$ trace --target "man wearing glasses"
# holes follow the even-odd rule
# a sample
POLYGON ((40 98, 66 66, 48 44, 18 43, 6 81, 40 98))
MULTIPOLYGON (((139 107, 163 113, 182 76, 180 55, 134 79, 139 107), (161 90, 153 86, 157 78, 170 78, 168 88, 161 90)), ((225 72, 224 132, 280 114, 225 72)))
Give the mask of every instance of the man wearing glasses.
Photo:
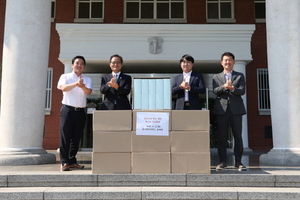
POLYGON ((104 110, 130 110, 131 106, 128 98, 127 97, 131 90, 131 86, 132 82, 131 76, 125 74, 121 72, 123 61, 122 57, 119 55, 115 54, 110 57, 110 67, 112 71, 112 73, 102 77, 101 81, 100 92, 105 95, 101 109, 104 110))

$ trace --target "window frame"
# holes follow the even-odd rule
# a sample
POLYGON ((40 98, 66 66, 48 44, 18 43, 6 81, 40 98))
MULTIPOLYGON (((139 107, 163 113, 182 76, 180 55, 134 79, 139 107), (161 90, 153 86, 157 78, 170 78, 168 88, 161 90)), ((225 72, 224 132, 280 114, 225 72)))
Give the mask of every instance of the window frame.
POLYGON ((234 10, 234 0, 210 0, 212 1, 206 0, 206 17, 207 23, 236 23, 235 15, 234 10), (208 16, 208 4, 210 3, 218 3, 218 19, 209 19, 208 16), (226 3, 229 2, 231 3, 231 18, 221 18, 221 3, 226 3))
POLYGON ((104 0, 86 0, 83 2, 88 3, 90 4, 89 11, 90 12, 89 15, 91 15, 91 2, 102 2, 102 18, 91 18, 91 16, 88 17, 90 18, 78 18, 79 12, 79 3, 83 0, 76 0, 76 10, 74 22, 82 22, 89 23, 87 22, 93 23, 97 22, 99 23, 103 23, 104 21, 104 0))
MULTIPOLYGON (((258 23, 266 23, 266 18, 256 18, 256 9, 254 14, 255 16, 254 15, 255 19, 255 22, 258 23)), ((266 4, 266 0, 255 0, 254 3, 255 4, 254 8, 256 8, 256 4, 261 3, 262 3, 266 4)), ((265 10, 265 14, 266 16, 266 12, 265 10)))
POLYGON ((52 0, 51 3, 51 22, 55 22, 54 21, 56 14, 56 0, 52 0), (52 14, 52 8, 53 10, 53 17, 52 14))
POLYGON ((258 110, 260 115, 270 115, 271 113, 270 96, 269 79, 268 68, 258 68, 257 71, 257 82, 258 100, 258 110), (262 80, 262 84, 261 82, 262 80), (265 84, 266 83, 268 84, 265 84), (263 87, 260 87, 261 86, 263 87))
POLYGON ((186 14, 186 0, 141 0, 124 0, 124 16, 123 22, 126 23, 187 23, 186 14), (126 13, 127 15, 127 3, 129 2, 135 2, 139 3, 139 18, 127 18, 126 13), (141 4, 143 3, 153 3, 153 13, 154 17, 151 19, 145 19, 141 18, 141 4), (160 3, 169 3, 169 18, 167 19, 157 19, 157 4, 159 4, 160 3), (175 2, 178 2, 183 3, 183 18, 171 18, 172 13, 171 10, 171 4, 175 2))
POLYGON ((53 76, 53 68, 49 67, 48 66, 47 73, 46 91, 45 108, 45 115, 50 115, 51 113, 52 96, 52 92, 53 76))

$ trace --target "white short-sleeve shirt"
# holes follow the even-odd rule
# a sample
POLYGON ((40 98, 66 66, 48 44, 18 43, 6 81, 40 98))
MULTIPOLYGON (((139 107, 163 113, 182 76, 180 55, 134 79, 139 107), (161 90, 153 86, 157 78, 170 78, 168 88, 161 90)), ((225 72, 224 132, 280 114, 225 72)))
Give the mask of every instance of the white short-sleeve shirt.
MULTIPOLYGON (((81 88, 76 86, 76 87, 69 91, 65 92, 63 92, 63 96, 62 103, 63 104, 75 107, 82 107, 80 108, 86 107, 86 96, 87 96, 81 88)), ((64 85, 73 83, 77 81, 78 80, 78 76, 73 72, 65 74, 63 74, 61 75, 59 80, 58 83, 57 88, 61 90, 61 86, 64 85)), ((82 74, 83 82, 87 88, 92 89, 92 82, 91 78, 87 77, 82 74)))

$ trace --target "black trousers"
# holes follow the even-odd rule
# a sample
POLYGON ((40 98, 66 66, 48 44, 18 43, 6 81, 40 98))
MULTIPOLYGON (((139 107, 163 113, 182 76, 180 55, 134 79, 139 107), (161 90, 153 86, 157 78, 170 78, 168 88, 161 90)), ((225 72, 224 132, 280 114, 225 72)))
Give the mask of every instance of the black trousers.
POLYGON ((224 115, 217 115, 218 127, 218 151, 220 162, 227 162, 227 149, 228 131, 229 125, 230 125, 234 139, 234 148, 235 162, 241 162, 241 160, 243 152, 244 146, 243 148, 242 133, 242 115, 233 115, 229 106, 228 107, 224 115))
POLYGON ((190 105, 188 101, 186 102, 184 102, 184 108, 182 109, 186 110, 190 110, 190 105))
POLYGON ((66 163, 69 164, 75 164, 77 163, 76 156, 77 153, 79 148, 79 144, 81 139, 83 135, 83 132, 86 120, 86 114, 85 109, 81 109, 77 111, 74 109, 63 105, 61 109, 60 116, 60 157, 61 163, 62 165, 66 163))

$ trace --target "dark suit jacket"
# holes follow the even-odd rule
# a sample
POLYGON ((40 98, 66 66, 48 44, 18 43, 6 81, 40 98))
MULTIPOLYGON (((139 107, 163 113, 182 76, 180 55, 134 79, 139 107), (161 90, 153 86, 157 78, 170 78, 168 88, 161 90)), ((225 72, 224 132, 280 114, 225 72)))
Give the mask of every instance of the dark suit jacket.
POLYGON ((117 105, 118 110, 130 110, 131 106, 129 101, 127 97, 131 90, 132 81, 131 76, 121 73, 120 74, 120 75, 117 81, 119 87, 117 91, 115 88, 111 87, 107 84, 111 79, 113 74, 109 74, 103 77, 102 77, 101 81, 100 92, 105 95, 101 109, 104 110, 114 110, 115 104, 117 105))
POLYGON ((232 72, 232 84, 235 88, 234 91, 227 90, 222 86, 226 83, 225 79, 224 72, 214 75, 213 80, 213 91, 217 96, 215 100, 214 114, 216 114, 221 115, 225 113, 228 106, 229 105, 231 110, 234 115, 238 115, 238 114, 242 115, 246 114, 245 105, 244 107, 243 99, 240 97, 245 94, 245 79, 243 74, 239 72, 233 71, 232 72))
MULTIPOLYGON (((204 94, 206 90, 204 80, 202 76, 203 75, 192 71, 191 76, 189 82, 190 87, 190 91, 188 92, 189 96, 189 102, 191 111, 192 110, 201 110, 201 104, 199 96, 199 94, 204 94)), ((185 90, 180 88, 179 85, 182 83, 183 79, 183 74, 182 74, 175 77, 174 78, 172 86, 172 95, 177 95, 176 105, 175 109, 178 110, 184 110, 184 106, 185 90)))

